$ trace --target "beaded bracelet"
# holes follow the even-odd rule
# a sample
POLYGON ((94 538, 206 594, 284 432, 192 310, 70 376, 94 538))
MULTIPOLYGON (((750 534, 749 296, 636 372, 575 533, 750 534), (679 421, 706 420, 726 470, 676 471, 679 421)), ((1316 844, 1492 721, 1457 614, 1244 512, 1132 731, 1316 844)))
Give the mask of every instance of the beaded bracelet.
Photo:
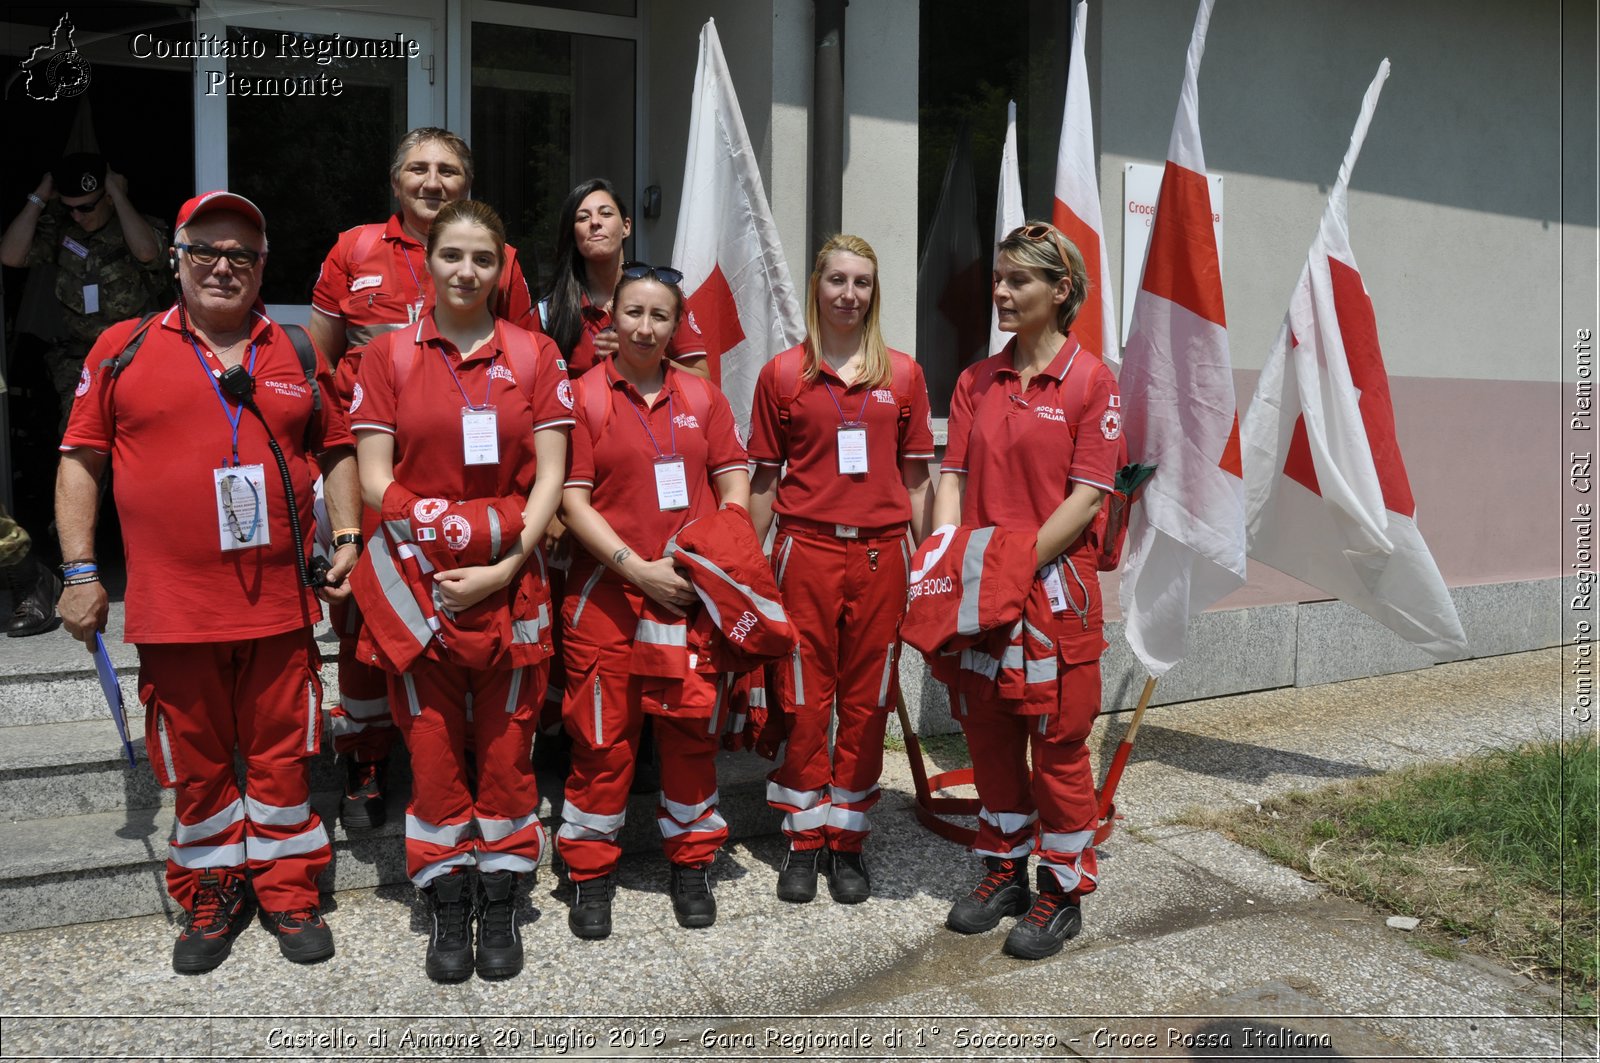
POLYGON ((64 587, 73 587, 101 582, 97 574, 90 574, 90 575, 74 577, 63 580, 64 587))

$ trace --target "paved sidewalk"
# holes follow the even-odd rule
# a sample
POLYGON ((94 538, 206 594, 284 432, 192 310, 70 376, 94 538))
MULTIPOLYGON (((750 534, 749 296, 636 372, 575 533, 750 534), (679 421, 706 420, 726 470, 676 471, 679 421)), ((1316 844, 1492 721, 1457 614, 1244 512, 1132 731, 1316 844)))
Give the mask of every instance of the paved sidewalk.
MULTIPOLYGON (((625 859, 611 940, 580 943, 567 932, 565 894, 543 873, 523 914, 529 969, 511 982, 434 986, 421 971, 427 929, 407 887, 341 893, 329 915, 340 949, 333 961, 306 969, 287 964, 259 924, 245 930, 226 965, 209 975, 180 978, 168 966, 174 930, 159 916, 0 936, 4 1056, 259 1058, 654 1056, 707 1059, 1168 1058, 1263 1056, 1314 1058, 1596 1058, 1593 1025, 1558 1018, 1559 1000, 1546 987, 1474 958, 1437 959, 1384 925, 1383 915, 1350 903, 1216 834, 1171 823, 1185 807, 1239 808, 1288 790, 1562 733, 1561 652, 1549 650, 1315 688, 1266 692, 1149 710, 1118 798, 1124 818, 1102 852, 1102 888, 1085 906, 1085 931, 1058 957, 1031 965, 1001 955, 1004 929, 968 939, 942 929, 946 909, 977 878, 977 860, 921 828, 912 815, 906 758, 891 752, 870 853, 876 895, 861 905, 781 903, 772 894, 784 841, 775 835, 733 845, 716 864, 717 926, 691 933, 673 923, 661 856, 644 852, 625 859)), ((1108 757, 1128 717, 1102 719, 1092 743, 1108 757)))

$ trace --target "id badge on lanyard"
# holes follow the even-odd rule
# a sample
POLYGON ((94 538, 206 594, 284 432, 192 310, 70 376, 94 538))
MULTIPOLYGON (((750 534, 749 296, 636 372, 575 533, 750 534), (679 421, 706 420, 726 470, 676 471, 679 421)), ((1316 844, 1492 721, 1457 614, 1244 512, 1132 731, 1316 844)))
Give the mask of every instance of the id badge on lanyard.
POLYGON ((658 506, 663 512, 683 510, 689 507, 690 501, 684 457, 677 455, 665 455, 656 458, 653 463, 658 506))
POLYGON ((496 406, 490 405, 478 408, 465 408, 461 409, 464 464, 470 466, 499 464, 496 406))
POLYGON ((1040 570, 1041 582, 1053 614, 1062 614, 1068 609, 1068 602, 1062 581, 1060 565, 1053 561, 1040 570))
POLYGON ((837 446, 838 470, 840 475, 852 475, 865 474, 869 471, 868 466, 867 428, 866 422, 842 422, 837 431, 837 446))
POLYGON ((237 551, 270 545, 270 522, 268 518, 264 469, 262 464, 236 465, 226 464, 214 470, 214 481, 220 549, 224 552, 237 551))

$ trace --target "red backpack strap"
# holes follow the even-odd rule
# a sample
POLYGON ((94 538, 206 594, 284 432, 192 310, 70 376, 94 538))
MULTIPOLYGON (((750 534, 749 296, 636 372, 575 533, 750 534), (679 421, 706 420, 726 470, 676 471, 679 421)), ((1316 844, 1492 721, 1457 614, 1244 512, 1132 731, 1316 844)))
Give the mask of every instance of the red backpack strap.
POLYGON ((777 356, 777 372, 779 420, 780 426, 787 430, 791 419, 791 407, 798 394, 804 351, 803 347, 784 351, 777 356))
POLYGON ((680 371, 676 374, 680 388, 689 403, 690 411, 702 427, 702 433, 709 429, 709 420, 712 403, 712 383, 696 374, 680 371))
POLYGON ((588 424, 592 441, 598 442, 609 421, 612 407, 610 391, 602 371, 601 386, 595 387, 589 378, 592 374, 586 373, 573 383, 578 392, 577 402, 582 404, 588 424))
POLYGON ((538 367, 538 353, 537 341, 532 334, 519 327, 509 327, 501 329, 507 359, 519 388, 531 404, 538 367))
POLYGON ((352 247, 349 265, 352 271, 357 270, 381 239, 386 231, 386 223, 370 223, 359 227, 357 236, 352 247))
POLYGON ((891 363, 892 373, 891 386, 899 408, 897 427, 900 441, 903 443, 912 414, 912 360, 910 356, 891 351, 889 355, 891 363))
POLYGON ((416 330, 408 328, 391 330, 376 337, 367 349, 369 353, 380 345, 387 349, 391 362, 391 383, 397 401, 404 388, 407 377, 420 356, 420 349, 417 338, 420 333, 420 324, 416 330), (397 338, 403 336, 408 337, 409 354, 396 354, 397 338))

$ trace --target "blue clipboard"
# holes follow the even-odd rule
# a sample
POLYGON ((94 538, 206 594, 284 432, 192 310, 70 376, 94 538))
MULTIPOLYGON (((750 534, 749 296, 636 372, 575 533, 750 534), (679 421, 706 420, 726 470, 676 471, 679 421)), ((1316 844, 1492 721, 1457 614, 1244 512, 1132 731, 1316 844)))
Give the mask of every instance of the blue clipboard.
POLYGON ((96 631, 93 653, 97 673, 103 693, 116 725, 129 765, 136 768, 136 758, 129 738, 122 690, 105 644, 100 633, 96 631))

